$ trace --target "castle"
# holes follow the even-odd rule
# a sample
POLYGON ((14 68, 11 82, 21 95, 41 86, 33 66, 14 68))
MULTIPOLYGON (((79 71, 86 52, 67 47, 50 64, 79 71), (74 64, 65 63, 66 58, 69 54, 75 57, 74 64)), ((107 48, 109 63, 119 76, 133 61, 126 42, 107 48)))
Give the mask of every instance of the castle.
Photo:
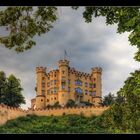
POLYGON ((48 105, 53 105, 58 102, 62 107, 65 107, 67 103, 70 99, 74 101, 74 102, 78 104, 82 102, 87 102, 92 104, 95 106, 99 106, 101 102, 102 91, 102 81, 101 83, 102 70, 100 67, 96 67, 91 69, 91 73, 87 73, 78 71, 76 69, 69 66, 70 61, 66 59, 63 59, 58 61, 58 69, 47 72, 46 67, 36 67, 36 96, 35 98, 31 100, 31 108, 41 109, 45 109, 48 105))

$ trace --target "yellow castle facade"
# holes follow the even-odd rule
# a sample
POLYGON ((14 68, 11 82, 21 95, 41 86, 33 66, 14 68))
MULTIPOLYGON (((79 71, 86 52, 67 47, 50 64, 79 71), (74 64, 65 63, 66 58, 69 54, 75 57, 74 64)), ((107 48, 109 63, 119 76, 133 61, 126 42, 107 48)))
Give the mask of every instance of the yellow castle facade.
POLYGON ((102 78, 101 80, 102 72, 102 68, 98 67, 95 67, 91 69, 91 73, 87 73, 78 71, 74 68, 69 66, 70 61, 65 59, 63 59, 58 61, 58 69, 50 71, 47 71, 46 67, 36 67, 36 96, 35 98, 31 100, 31 108, 37 108, 44 109, 48 106, 50 105, 54 105, 55 103, 59 103, 62 107, 66 106, 66 105, 69 100, 73 100, 74 102, 78 104, 81 102, 87 102, 92 104, 96 106, 99 106, 101 102, 102 90, 102 78))

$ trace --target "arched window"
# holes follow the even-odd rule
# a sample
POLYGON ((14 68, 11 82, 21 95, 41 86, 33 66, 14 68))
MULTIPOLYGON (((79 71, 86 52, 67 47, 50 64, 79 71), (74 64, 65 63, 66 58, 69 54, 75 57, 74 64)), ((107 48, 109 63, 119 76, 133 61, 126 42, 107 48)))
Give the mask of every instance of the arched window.
POLYGON ((79 80, 74 81, 77 83, 74 83, 78 86, 82 86, 82 81, 78 79, 79 80))
POLYGON ((75 92, 78 93, 82 94, 82 89, 78 87, 78 88, 75 89, 75 92))

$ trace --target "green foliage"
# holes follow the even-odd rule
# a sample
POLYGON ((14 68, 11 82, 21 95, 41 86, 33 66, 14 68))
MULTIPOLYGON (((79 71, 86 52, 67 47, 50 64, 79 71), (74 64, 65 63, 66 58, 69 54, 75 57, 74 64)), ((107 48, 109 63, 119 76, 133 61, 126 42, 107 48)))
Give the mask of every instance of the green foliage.
POLYGON ((110 110, 105 111, 103 115, 101 117, 101 121, 100 119, 101 126, 104 126, 111 130, 115 133, 136 133, 140 132, 140 93, 140 70, 137 70, 133 73, 131 73, 131 76, 127 78, 123 87, 118 91, 116 100, 115 101, 111 106, 110 110))
POLYGON ((5 88, 6 82, 6 76, 4 72, 2 71, 0 71, 0 103, 3 103, 4 99, 5 88))
POLYGON ((0 127, 0 133, 9 133, 9 134, 13 133, 17 134, 26 133, 58 133, 106 133, 107 131, 99 126, 95 126, 95 124, 93 123, 96 118, 97 117, 87 118, 82 116, 74 115, 67 115, 63 116, 37 116, 33 116, 21 117, 15 120, 8 121, 6 124, 0 127), (91 122, 92 119, 92 124, 91 122))
POLYGON ((7 78, 6 79, 6 75, 2 70, 0 73, 0 103, 3 103, 9 106, 15 107, 19 107, 21 103, 22 104, 23 103, 24 105, 25 101, 25 100, 21 93, 22 89, 23 90, 20 84, 20 80, 18 79, 13 75, 11 75, 7 78))
POLYGON ((5 47, 9 49, 10 49, 14 48, 16 52, 22 52, 26 50, 30 49, 36 44, 33 38, 35 35, 39 35, 39 36, 50 31, 50 29, 54 26, 52 25, 56 20, 57 19, 56 12, 57 9, 58 8, 49 6, 50 7, 41 6, 43 7, 27 7, 20 6, 16 7, 8 7, 4 9, 0 10, 0 26, 6 29, 7 31, 7 35, 5 36, 0 36, 0 43, 4 44, 5 47))
POLYGON ((58 103, 60 102, 57 102, 51 107, 60 107, 62 106, 58 103))
POLYGON ((93 106, 93 104, 89 102, 83 101, 79 102, 85 105, 83 106, 93 106))
POLYGON ((69 99, 66 105, 66 107, 72 107, 76 106, 75 101, 74 101, 71 99, 69 99))
POLYGON ((110 93, 104 97, 103 101, 103 105, 108 106, 114 103, 115 99, 114 95, 110 93))

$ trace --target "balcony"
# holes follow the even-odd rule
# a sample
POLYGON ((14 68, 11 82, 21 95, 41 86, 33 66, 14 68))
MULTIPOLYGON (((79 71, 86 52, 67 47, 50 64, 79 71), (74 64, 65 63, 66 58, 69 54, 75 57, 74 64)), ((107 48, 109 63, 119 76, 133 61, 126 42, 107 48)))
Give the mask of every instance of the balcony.
POLYGON ((78 96, 83 96, 83 91, 82 93, 76 92, 75 91, 75 95, 78 96))

